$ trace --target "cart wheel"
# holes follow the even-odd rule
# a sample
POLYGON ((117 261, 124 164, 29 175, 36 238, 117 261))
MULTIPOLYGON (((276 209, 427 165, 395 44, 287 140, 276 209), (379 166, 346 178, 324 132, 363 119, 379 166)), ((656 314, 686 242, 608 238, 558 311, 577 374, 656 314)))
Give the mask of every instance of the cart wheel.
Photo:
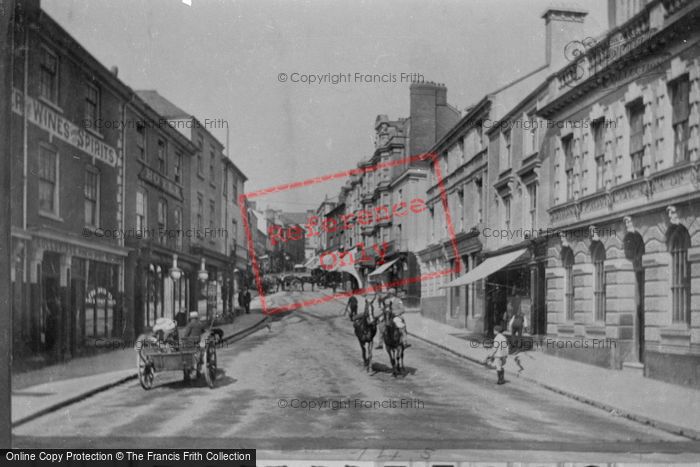
POLYGON ((206 381, 209 387, 212 388, 214 387, 214 382, 216 377, 217 365, 216 349, 214 345, 210 344, 207 344, 204 354, 204 366, 205 364, 204 372, 206 381))
POLYGON ((154 372, 153 368, 151 364, 146 362, 142 359, 141 355, 137 355, 138 373, 139 382, 144 389, 148 390, 152 388, 154 379, 154 372))

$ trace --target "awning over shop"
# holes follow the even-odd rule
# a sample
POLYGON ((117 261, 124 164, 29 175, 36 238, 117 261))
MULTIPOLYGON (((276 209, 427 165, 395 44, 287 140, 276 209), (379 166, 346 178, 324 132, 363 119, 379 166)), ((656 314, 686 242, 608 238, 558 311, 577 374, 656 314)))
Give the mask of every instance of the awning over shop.
POLYGON ((315 269, 320 267, 320 259, 318 255, 315 255, 307 261, 303 266, 310 270, 315 269))
POLYGON ((517 259, 528 250, 524 248, 507 253, 489 258, 467 273, 440 287, 441 288, 457 287, 469 284, 478 280, 485 278, 503 268, 517 259))
POLYGON ((387 271, 389 268, 399 260, 399 258, 390 261, 382 265, 368 275, 368 277, 375 277, 380 275, 387 271))

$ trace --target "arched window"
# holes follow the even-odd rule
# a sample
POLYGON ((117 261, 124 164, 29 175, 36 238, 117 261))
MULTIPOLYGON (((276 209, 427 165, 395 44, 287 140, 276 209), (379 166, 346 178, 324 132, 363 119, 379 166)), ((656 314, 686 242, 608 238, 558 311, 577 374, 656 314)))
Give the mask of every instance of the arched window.
POLYGON ((593 241, 590 248, 591 258, 594 267, 593 270, 594 302, 594 319, 598 322, 605 322, 605 301, 606 281, 604 267, 604 262, 606 258, 605 249, 601 241, 593 241))
POLYGON ((671 257, 671 283, 672 305, 672 323, 690 323, 690 266, 688 260, 688 249, 690 246, 690 237, 686 228, 680 224, 672 224, 667 232, 667 247, 671 257))
POLYGON ((564 269, 564 289, 566 320, 569 321, 574 321, 574 286, 573 275, 574 255, 572 249, 569 247, 563 247, 561 253, 562 265, 564 269))

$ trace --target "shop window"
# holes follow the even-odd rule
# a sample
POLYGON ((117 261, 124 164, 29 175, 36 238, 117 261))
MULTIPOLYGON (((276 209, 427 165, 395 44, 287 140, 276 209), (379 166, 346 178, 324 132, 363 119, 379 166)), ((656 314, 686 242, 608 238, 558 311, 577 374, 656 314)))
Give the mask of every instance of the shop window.
POLYGON ((592 123, 592 133, 594 144, 594 159, 596 167, 596 192, 605 188, 605 149, 604 132, 605 124, 603 119, 599 119, 592 123))
POLYGON ((213 149, 210 149, 210 162, 209 166, 210 172, 210 181, 213 185, 214 184, 216 179, 215 168, 215 153, 213 149))
POLYGON ((574 167, 573 144, 573 135, 568 135, 561 140, 563 154, 564 154, 565 173, 566 181, 566 198, 568 202, 574 199, 574 167))
POLYGON ((99 225, 99 202, 100 176, 99 172, 93 167, 87 167, 85 171, 84 203, 85 213, 85 224, 89 226, 96 227, 99 225))
POLYGON ((477 198, 477 224, 481 224, 483 220, 483 212, 482 208, 483 204, 483 183, 481 179, 476 180, 477 198))
POLYGON ((510 168, 512 163, 511 158, 511 134, 510 130, 502 132, 502 142, 503 146, 500 154, 501 156, 501 161, 499 171, 502 172, 510 168))
POLYGON ((198 232, 197 233, 197 237, 201 236, 201 230, 203 227, 203 198, 202 194, 198 194, 197 197, 197 210, 196 219, 198 232))
POLYGON ((202 177, 204 176, 203 161, 203 136, 199 133, 197 143, 198 148, 197 157, 197 174, 202 177))
POLYGON ((537 183, 531 183, 527 187, 529 202, 530 229, 534 231, 537 227, 537 183))
POLYGON ((92 83, 87 83, 86 87, 85 110, 85 120, 90 123, 95 128, 100 118, 100 100, 101 95, 99 87, 92 83))
POLYGON ((210 200, 209 207, 209 226, 212 231, 215 227, 215 204, 214 200, 210 200))
POLYGON ((159 139, 157 143, 158 170, 162 175, 167 175, 167 168, 166 149, 166 145, 165 141, 159 139))
POLYGON ((628 109, 629 115, 630 134, 629 147, 631 163, 631 179, 637 179, 643 177, 644 173, 643 164, 643 122, 644 106, 640 99, 634 103, 630 105, 628 109))
POLYGON ((591 257, 594 268, 594 318, 596 322, 605 322, 606 314, 605 306, 606 288, 606 281, 604 268, 604 264, 606 257, 606 253, 603 244, 599 241, 594 241, 591 246, 591 257))
POLYGON ((173 225, 176 233, 175 242, 176 249, 181 250, 182 248, 182 239, 183 235, 182 228, 182 209, 178 207, 173 210, 173 225))
POLYGON ((41 212, 53 215, 58 215, 58 153, 53 149, 47 146, 41 145, 39 151, 39 208, 41 212))
POLYGON ((672 306, 672 323, 690 323, 690 265, 688 259, 688 249, 690 246, 690 238, 687 230, 681 225, 672 225, 668 234, 668 247, 671 257, 671 284, 672 306))
POLYGON ((158 230, 159 228, 158 237, 160 242, 164 243, 167 236, 167 231, 166 233, 167 225, 167 201, 164 199, 160 199, 158 202, 158 209, 157 213, 158 219, 158 230))
POLYGON ((504 228, 509 231, 511 224, 511 198, 512 197, 508 196, 503 198, 503 204, 502 202, 503 212, 504 228))
POLYGON ((563 247, 561 255, 562 265, 564 269, 564 294, 566 321, 574 321, 574 306, 575 290, 573 276, 574 254, 570 247, 563 247))
POLYGON ((144 235, 147 227, 147 194, 145 190, 139 189, 136 193, 136 229, 139 234, 144 235))
POLYGON ((174 178, 175 182, 179 183, 181 182, 182 172, 182 153, 178 152, 175 153, 174 164, 174 178))
POLYGON ((689 136, 689 130, 688 123, 690 111, 689 96, 689 83, 688 74, 675 80, 669 85, 672 102, 672 124, 674 136, 674 163, 685 162, 689 160, 688 142, 689 136))
POLYGON ((146 161, 146 139, 145 134, 146 132, 145 125, 141 123, 136 123, 136 144, 138 152, 138 156, 141 161, 146 161))
POLYGON ((116 285, 117 271, 116 266, 95 261, 86 261, 86 276, 84 300, 84 308, 82 312, 84 317, 83 328, 83 336, 88 337, 114 337, 116 320, 115 311, 116 301, 113 294, 116 285))
POLYGON ((53 103, 58 104, 59 62, 57 55, 44 46, 41 49, 40 76, 40 96, 53 103))
POLYGON ((237 179, 235 175, 231 177, 232 179, 231 194, 233 203, 237 205, 238 203, 238 188, 237 179))

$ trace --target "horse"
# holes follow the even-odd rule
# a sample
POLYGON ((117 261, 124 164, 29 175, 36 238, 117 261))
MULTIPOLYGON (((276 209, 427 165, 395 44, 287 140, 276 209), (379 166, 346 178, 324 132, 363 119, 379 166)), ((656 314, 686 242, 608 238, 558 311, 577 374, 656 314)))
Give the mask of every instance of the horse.
POLYGON ((393 376, 395 377, 400 373, 404 372, 403 357, 405 345, 402 338, 401 329, 397 326, 393 312, 393 302, 388 300, 388 295, 380 298, 380 304, 382 307, 382 320, 384 324, 382 335, 386 350, 389 356, 391 363, 393 376))
POLYGON ((393 376, 395 377, 399 374, 403 374, 405 369, 403 364, 404 346, 401 331, 392 318, 386 320, 383 334, 383 338, 386 350, 389 356, 391 363, 393 376))
POLYGON ((374 298, 372 301, 365 299, 365 306, 363 314, 357 317, 353 323, 355 335, 356 335, 360 344, 362 350, 363 362, 367 372, 369 372, 371 368, 371 364, 373 341, 377 331, 377 324, 374 315, 374 298))

